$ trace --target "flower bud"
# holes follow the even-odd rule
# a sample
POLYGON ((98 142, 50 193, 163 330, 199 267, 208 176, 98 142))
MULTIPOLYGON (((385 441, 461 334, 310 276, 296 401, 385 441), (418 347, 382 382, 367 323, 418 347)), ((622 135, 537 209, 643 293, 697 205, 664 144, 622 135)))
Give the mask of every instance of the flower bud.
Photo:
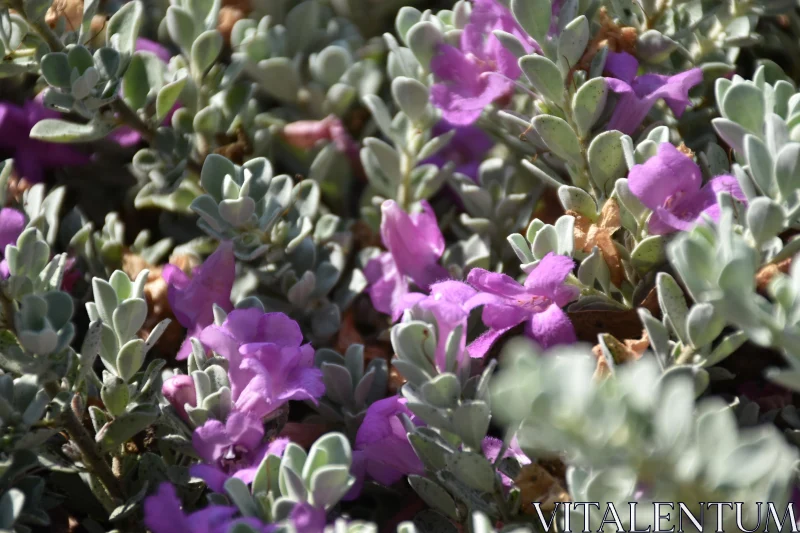
POLYGON ((162 392, 164 396, 177 411, 184 420, 188 420, 188 416, 185 409, 185 405, 188 404, 194 408, 196 405, 196 392, 194 382, 192 377, 187 375, 175 375, 165 381, 162 388, 162 392))
POLYGON ((331 134, 332 116, 323 120, 317 121, 304 120, 306 121, 298 121, 287 124, 283 129, 283 136, 289 145, 304 149, 313 147, 318 141, 331 139, 331 134))

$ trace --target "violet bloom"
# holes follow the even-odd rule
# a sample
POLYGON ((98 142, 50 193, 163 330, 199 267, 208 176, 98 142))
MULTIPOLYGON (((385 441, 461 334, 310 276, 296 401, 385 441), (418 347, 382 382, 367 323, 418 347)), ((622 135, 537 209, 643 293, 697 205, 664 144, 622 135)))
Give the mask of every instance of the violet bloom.
POLYGON ((606 78, 609 89, 618 94, 619 98, 607 126, 608 130, 617 130, 631 136, 641 124, 658 99, 663 99, 677 118, 690 105, 688 91, 703 81, 703 75, 700 68, 694 68, 672 76, 653 74, 636 75, 639 65, 635 57, 625 52, 618 53, 608 52, 605 69, 612 77, 606 78))
POLYGON ((84 165, 90 163, 90 156, 77 150, 68 144, 52 143, 30 138, 29 134, 34 125, 44 119, 53 119, 62 117, 59 113, 45 108, 42 102, 43 92, 33 100, 27 101, 22 108, 8 102, 0 102, 0 149, 9 152, 13 159, 17 175, 32 183, 38 183, 44 180, 45 170, 68 166, 84 165))
POLYGON ((367 291, 376 310, 392 316, 393 320, 397 320, 403 312, 400 303, 409 290, 408 278, 425 291, 436 281, 448 277, 447 270, 437 263, 445 248, 445 240, 440 230, 433 210, 426 201, 421 201, 423 212, 409 215, 393 200, 385 200, 381 207, 382 214, 381 233, 383 243, 388 251, 373 259, 365 266, 364 273, 369 285, 367 291))
MULTIPOLYGON (((15 245, 20 235, 25 229, 27 224, 26 219, 24 214, 18 210, 11 208, 2 208, 0 211, 0 259, 0 280, 8 278, 10 274, 8 263, 4 256, 7 245, 15 245)), ((61 289, 67 292, 71 291, 74 285, 83 275, 81 271, 75 267, 76 260, 73 258, 67 258, 62 282, 61 289)))
POLYGON ((681 230, 686 231, 691 230, 705 213, 714 221, 719 221, 720 212, 716 196, 718 192, 726 191, 739 201, 746 202, 746 198, 742 192, 735 177, 727 175, 715 177, 703 187, 701 169, 690 157, 682 153, 670 143, 662 143, 658 149, 657 155, 648 159, 645 163, 632 166, 628 176, 628 185, 632 193, 647 207, 653 211, 648 224, 649 234, 662 235, 681 230))
POLYGON ((473 357, 483 357, 495 341, 503 334, 521 323, 525 322, 525 333, 544 348, 576 341, 575 331, 567 315, 561 308, 577 297, 580 289, 563 283, 575 265, 570 257, 556 255, 551 252, 545 256, 528 276, 523 286, 507 275, 475 268, 469 274, 466 281, 481 292, 464 304, 468 309, 483 304, 482 320, 489 330, 467 347, 473 357))
POLYGON ((193 407, 196 407, 196 391, 194 381, 191 376, 184 374, 179 374, 171 377, 164 382, 162 388, 162 394, 176 410, 183 419, 188 421, 188 415, 185 407, 187 404, 193 407))
POLYGON ((10 245, 15 245, 19 237, 25 228, 27 224, 25 216, 22 212, 12 208, 2 208, 0 211, 0 257, 4 257, 0 262, 0 279, 6 279, 9 275, 8 261, 4 258, 6 246, 10 245))
POLYGON ((289 515, 289 520, 294 527, 295 533, 319 533, 323 531, 326 525, 326 515, 325 511, 306 502, 302 502, 295 505, 289 515))
POLYGON ((142 37, 136 39, 136 51, 144 51, 152 53, 165 63, 169 63, 172 56, 172 53, 165 47, 159 43, 142 37))
POLYGON ((144 504, 144 523, 147 529, 153 533, 226 533, 232 525, 238 512, 237 507, 212 505, 191 514, 185 514, 181 508, 181 502, 173 485, 165 482, 160 484, 155 494, 146 498, 144 504))
POLYGON ((446 349, 448 337, 458 326, 462 326, 461 346, 459 352, 458 369, 469 364, 467 350, 465 349, 467 322, 472 307, 467 307, 466 303, 474 301, 477 291, 463 282, 449 280, 431 285, 429 295, 414 293, 407 294, 401 301, 400 312, 410 309, 413 318, 437 324, 437 346, 435 356, 435 364, 442 373, 446 369, 446 349))
POLYGON ((224 241, 202 265, 194 269, 191 279, 177 266, 169 264, 163 268, 162 276, 168 286, 168 299, 171 308, 179 323, 188 329, 187 336, 177 355, 178 360, 186 359, 192 351, 190 337, 197 337, 202 329, 213 323, 213 305, 216 304, 226 311, 233 310, 230 298, 235 276, 235 260, 233 252, 233 244, 229 241, 224 241))
POLYGON ((557 37, 559 20, 558 19, 562 7, 565 0, 552 0, 551 9, 551 22, 550 26, 548 30, 548 36, 553 36, 557 37))
POLYGON ((321 371, 313 366, 314 350, 310 344, 303 345, 303 336, 297 323, 283 313, 265 313, 253 308, 232 311, 221 326, 211 325, 201 332, 199 338, 206 347, 228 359, 232 397, 236 410, 245 411, 258 418, 266 417, 291 400, 308 400, 316 403, 325 392, 321 371))
MULTIPOLYGON (((488 436, 482 440, 482 452, 487 459, 493 462, 496 460, 503 446, 503 442, 499 439, 488 436)), ((514 437, 501 458, 514 458, 523 466, 531 463, 530 459, 522 452, 518 444, 516 437, 514 437)), ((508 489, 514 485, 513 480, 501 472, 501 479, 504 486, 508 489)))
POLYGON ((363 484, 365 475, 388 487, 409 474, 424 474, 424 467, 408 440, 406 430, 398 415, 402 413, 410 417, 415 424, 421 425, 406 405, 407 401, 399 396, 394 396, 377 401, 370 405, 356 436, 353 458, 353 473, 357 478, 356 488, 363 484))
POLYGON ((507 50, 493 34, 491 30, 502 30, 516 36, 527 53, 540 50, 538 45, 519 27, 509 9, 496 0, 475 0, 469 22, 463 30, 460 41, 460 49, 446 44, 441 44, 431 62, 431 70, 439 81, 431 87, 431 102, 442 110, 444 119, 455 125, 468 125, 476 121, 484 109, 497 99, 510 93, 513 89, 514 82, 521 74, 516 56, 507 50))
POLYGON ((215 419, 209 419, 203 426, 196 428, 191 439, 195 450, 205 463, 192 466, 190 470, 191 475, 202 478, 210 489, 216 492, 222 492, 225 481, 231 477, 236 477, 247 484, 251 483, 262 460, 267 454, 282 455, 289 440, 283 438, 264 444, 264 425, 262 419, 246 412, 233 411, 224 423, 215 419))
POLYGON ((432 128, 432 136, 438 136, 455 129, 455 134, 448 144, 436 154, 421 162, 421 164, 434 164, 440 168, 449 162, 455 163, 454 171, 467 176, 477 183, 479 167, 484 155, 493 147, 493 140, 481 129, 474 126, 454 126, 444 121, 440 121, 432 128))

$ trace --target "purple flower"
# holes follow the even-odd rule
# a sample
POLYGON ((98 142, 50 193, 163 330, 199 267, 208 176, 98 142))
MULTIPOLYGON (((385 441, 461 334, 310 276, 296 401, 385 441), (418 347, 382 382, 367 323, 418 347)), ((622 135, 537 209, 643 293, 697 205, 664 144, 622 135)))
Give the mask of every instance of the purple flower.
POLYGON ((472 357, 483 357, 495 341, 508 330, 524 322, 526 334, 545 348, 558 344, 576 342, 575 330, 568 317, 561 308, 578 296, 579 288, 563 284, 575 265, 571 258, 548 253, 528 276, 523 286, 507 275, 475 268, 469 274, 466 281, 481 292, 463 304, 469 309, 483 304, 482 320, 489 330, 469 345, 468 349, 472 357))
POLYGON ((461 346, 459 352, 458 369, 468 365, 467 353, 465 349, 467 322, 471 308, 466 306, 466 302, 470 301, 477 294, 477 290, 462 282, 450 280, 434 284, 430 288, 430 296, 420 293, 409 293, 401 301, 400 307, 401 312, 410 309, 413 318, 437 324, 437 345, 435 357, 435 363, 439 370, 444 372, 446 367, 446 349, 448 337, 458 326, 462 326, 461 346))
POLYGON ((370 405, 356 436, 353 458, 353 473, 357 478, 356 487, 360 487, 363 483, 365 475, 386 486, 392 485, 406 475, 424 473, 424 467, 408 440, 406 430, 397 414, 403 413, 410 417, 415 424, 420 425, 406 405, 406 399, 394 396, 376 402, 370 405))
POLYGON ((242 309, 232 311, 221 326, 211 325, 200 333, 199 338, 204 345, 228 360, 233 402, 237 410, 246 411, 258 418, 263 418, 291 400, 308 400, 314 402, 325 393, 321 371, 313 366, 314 350, 310 344, 302 344, 303 338, 298 324, 283 313, 264 313, 257 309, 242 309))
POLYGON ((648 229, 651 234, 660 235, 682 230, 691 230, 704 213, 715 221, 719 220, 720 212, 716 196, 718 192, 727 191, 736 199, 746 203, 746 199, 735 177, 727 175, 715 177, 702 187, 701 169, 690 157, 682 153, 670 143, 663 143, 659 146, 657 155, 648 159, 645 163, 632 166, 628 176, 628 185, 632 193, 647 207, 653 211, 649 221, 648 229))
POLYGON ((368 263, 363 271, 370 285, 368 291, 375 309, 383 313, 391 315, 396 321, 402 313, 400 302, 408 292, 408 277, 426 291, 435 281, 449 277, 447 270, 438 264, 439 259, 444 251, 445 242, 432 209, 426 201, 421 201, 423 212, 410 215, 401 209, 397 203, 392 200, 385 200, 381 207, 382 212, 381 233, 383 243, 388 251, 368 263))
MULTIPOLYGON (((482 440, 482 450, 485 457, 494 463, 497 458, 503 445, 502 440, 488 436, 482 440)), ((514 458, 523 466, 531 463, 530 459, 522 452, 518 444, 516 437, 514 437, 501 458, 514 458)), ((513 486, 513 480, 501 472, 501 479, 505 487, 509 488, 513 486)))
POLYGON ((190 375, 180 374, 171 377, 164 382, 162 388, 162 392, 164 396, 177 411, 184 420, 188 420, 188 416, 185 407, 187 403, 194 408, 196 405, 196 391, 194 381, 190 375))
POLYGON ((672 76, 653 74, 636 75, 638 70, 638 62, 635 57, 625 52, 620 53, 608 52, 605 69, 612 77, 606 78, 609 88, 620 96, 607 126, 608 130, 617 130, 630 135, 639 127, 657 100, 664 99, 676 117, 680 117, 689 104, 688 91, 703 81, 702 69, 694 68, 672 76))
POLYGON ((203 479, 211 490, 222 493, 225 481, 230 477, 235 477, 248 484, 251 483, 262 460, 267 454, 282 455, 289 440, 283 438, 264 444, 264 425, 262 419, 246 412, 233 411, 228 417, 226 423, 212 418, 193 432, 192 443, 195 450, 205 463, 190 467, 190 473, 203 479))
POLYGON ((440 168, 449 162, 455 163, 454 171, 466 175, 476 182, 478 178, 478 171, 484 155, 492 148, 493 143, 490 137, 479 128, 474 126, 454 126, 444 121, 440 121, 432 128, 432 136, 438 136, 455 129, 455 134, 448 144, 435 155, 421 162, 421 164, 434 164, 440 168))
POLYGON ((22 108, 7 102, 0 103, 0 149, 9 151, 14 159, 14 166, 18 175, 33 183, 38 183, 44 180, 45 170, 67 166, 84 165, 90 163, 90 156, 79 151, 67 144, 51 143, 30 138, 29 134, 34 125, 44 119, 61 118, 59 113, 45 108, 42 103, 43 92, 33 100, 27 101, 22 108))
MULTIPOLYGON (((2 208, 0 211, 0 257, 4 257, 6 248, 9 245, 15 245, 19 237, 25 228, 27 223, 25 216, 22 212, 12 208, 2 208)), ((3 258, 0 264, 0 279, 6 279, 9 275, 8 262, 3 258)))
POLYGON ((558 25, 559 21, 558 18, 560 14, 561 9, 565 0, 552 0, 551 11, 551 22, 550 26, 548 30, 548 36, 555 36, 558 31, 558 25))
POLYGON ((157 42, 144 38, 139 37, 136 42, 136 51, 144 51, 152 53, 155 55, 165 63, 169 63, 172 56, 172 53, 165 47, 157 42))
POLYGON ((171 308, 179 323, 188 329, 186 338, 177 355, 178 360, 186 359, 191 352, 190 337, 197 337, 203 328, 213 323, 213 303, 228 311, 232 310, 230 296, 235 276, 235 261, 232 243, 224 240, 210 257, 200 266, 195 268, 191 279, 177 266, 169 264, 163 268, 162 275, 168 286, 168 299, 171 308))
POLYGON ((540 48, 519 26, 510 11, 496 0, 476 0, 468 23, 461 34, 460 48, 442 43, 431 62, 431 69, 438 81, 431 89, 431 102, 442 110, 444 119, 455 125, 467 125, 475 122, 485 107, 512 90, 514 81, 522 74, 516 57, 504 47, 491 31, 502 30, 516 36, 528 53, 540 48))
POLYGON ((289 521, 293 524, 295 533, 319 533, 324 530, 326 523, 326 515, 325 511, 306 502, 302 502, 295 505, 289 515, 289 521))
POLYGON ((144 522, 147 529, 154 533, 227 533, 238 511, 235 507, 213 505, 188 515, 183 512, 180 501, 173 485, 163 482, 155 493, 144 500, 144 522))

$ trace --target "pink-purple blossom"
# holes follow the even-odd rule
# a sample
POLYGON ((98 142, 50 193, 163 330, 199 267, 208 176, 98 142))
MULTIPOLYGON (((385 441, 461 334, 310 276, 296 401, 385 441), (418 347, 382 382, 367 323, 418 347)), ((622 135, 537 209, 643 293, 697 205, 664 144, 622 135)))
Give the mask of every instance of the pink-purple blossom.
POLYGON ((352 471, 358 480, 348 496, 351 497, 359 492, 365 478, 368 477, 388 487, 409 474, 421 475, 425 468, 408 440, 406 430, 398 415, 405 414, 417 425, 421 424, 406 405, 407 401, 399 396, 393 396, 376 402, 370 405, 356 436, 352 471))
POLYGON ((22 212, 12 208, 2 208, 0 211, 0 257, 4 257, 0 263, 0 279, 6 279, 9 275, 8 263, 5 257, 5 250, 8 245, 15 245, 19 237, 25 228, 27 224, 25 216, 22 212))
POLYGON ((436 154, 421 162, 421 164, 433 164, 442 168, 448 162, 455 163, 454 171, 469 177, 476 182, 478 178, 478 171, 485 155, 493 146, 492 139, 481 129, 475 126, 454 126, 442 120, 432 127, 431 136, 439 136, 454 130, 454 135, 447 145, 436 154))
POLYGON ((233 252, 233 244, 229 241, 224 241, 206 261, 194 270, 191 278, 175 265, 168 264, 163 268, 162 275, 168 286, 168 300, 172 310, 180 324, 187 328, 187 337, 176 356, 178 360, 186 359, 191 352, 190 337, 197 337, 202 329, 213 323, 213 304, 217 305, 227 312, 233 309, 230 296, 235 276, 235 260, 233 252))
POLYGON ((245 411, 258 418, 264 418, 291 400, 308 400, 316 403, 325 392, 321 371, 313 365, 314 349, 310 344, 303 344, 303 337, 299 325, 284 313, 264 313, 257 309, 250 308, 231 311, 221 326, 212 325, 203 329, 199 336, 200 341, 208 348, 228 359, 232 397, 236 410, 245 411))
POLYGON ((676 117, 680 117, 690 103, 688 91, 703 81, 703 75, 700 68, 693 68, 675 75, 669 76, 658 74, 645 74, 637 76, 639 64, 635 57, 625 52, 608 52, 605 69, 610 76, 606 78, 609 88, 619 96, 612 115, 607 125, 608 130, 617 130, 630 135, 638 129, 658 99, 663 99, 676 117))
POLYGON ((400 307, 402 312, 410 308, 412 318, 437 324, 437 346, 434 360, 437 367, 441 372, 446 371, 446 350, 448 338, 457 327, 462 326, 462 334, 458 353, 457 366, 459 368, 469 365, 468 353, 465 348, 466 338, 467 322, 471 308, 466 305, 478 293, 475 289, 462 282, 452 280, 448 280, 434 284, 430 288, 430 295, 419 293, 409 293, 402 299, 400 307))
POLYGON ((162 388, 162 392, 164 396, 184 420, 188 420, 186 409, 187 404, 192 407, 196 407, 196 391, 194 381, 191 376, 184 374, 179 374, 171 377, 164 381, 162 388))
POLYGON ((703 186, 701 169, 690 157, 682 153, 670 143, 662 143, 658 149, 657 155, 649 159, 643 164, 632 166, 628 176, 628 185, 631 191, 645 206, 653 211, 648 224, 648 229, 651 234, 658 235, 690 230, 706 215, 715 221, 719 221, 720 211, 716 194, 725 190, 739 201, 746 202, 746 198, 741 190, 735 177, 727 175, 715 177, 703 186))
POLYGON ((486 107, 512 91, 514 83, 521 73, 516 56, 507 50, 493 34, 493 30, 503 30, 517 37, 527 53, 540 50, 538 44, 519 27, 509 9, 496 0, 475 0, 469 22, 463 30, 458 48, 447 44, 441 44, 431 62, 431 70, 438 81, 431 87, 431 102, 442 110, 443 118, 454 125, 466 125, 474 123, 486 107))
POLYGON ((30 138, 30 131, 40 120, 60 118, 60 113, 45 108, 42 102, 43 93, 28 101, 21 107, 8 102, 0 102, 0 149, 9 153, 13 157, 16 174, 32 183, 38 183, 44 180, 46 170, 69 166, 87 165, 90 161, 90 156, 67 144, 52 143, 30 138))
MULTIPOLYGON (((0 280, 8 278, 10 274, 8 262, 5 257, 5 250, 8 245, 15 245, 19 237, 25 229, 27 225, 27 221, 25 215, 19 210, 12 208, 2 208, 0 211, 0 259, 0 280)), ((82 273, 79 269, 75 267, 76 259, 67 257, 61 288, 65 291, 69 292, 77 281, 82 277, 82 273)))
POLYGON ((319 533, 323 531, 326 525, 326 513, 323 509, 313 506, 306 502, 302 502, 295 505, 289 515, 289 521, 293 524, 295 533, 319 533))
MULTIPOLYGON (((144 524, 151 533, 230 533, 238 524, 246 525, 259 533, 273 533, 284 530, 277 523, 266 524, 254 517, 241 517, 237 508, 232 506, 210 505, 191 514, 187 514, 183 511, 181 502, 173 485, 166 482, 160 485, 155 493, 144 500, 144 524)), ((293 526, 296 533, 321 533, 326 525, 326 512, 306 502, 300 502, 293 506, 287 520, 293 526)))
POLYGON ((471 357, 483 357, 500 336, 521 323, 525 323, 525 333, 544 348, 577 341, 572 323, 562 308, 579 295, 579 288, 564 283, 574 267, 574 261, 569 257, 557 255, 551 252, 543 258, 522 285, 507 275, 476 268, 469 273, 467 282, 480 292, 465 302, 464 306, 471 309, 483 304, 482 320, 489 330, 471 344, 468 348, 471 357))
MULTIPOLYGON (((485 457, 492 462, 496 461, 499 454, 503 447, 503 441, 494 437, 486 436, 482 442, 482 451, 485 457)), ((514 437, 505 451, 501 459, 510 458, 515 459, 523 466, 531 463, 530 459, 522 452, 518 444, 516 437, 514 437)), ((513 480, 501 472, 501 480, 506 489, 513 486, 513 480)))
POLYGON ((165 63, 169 63, 172 56, 172 53, 165 47, 159 43, 145 38, 139 37, 136 41, 136 51, 144 51, 152 53, 165 63))
POLYGON ((426 201, 421 201, 422 212, 408 215, 394 200, 385 200, 381 207, 382 212, 381 233, 383 243, 388 251, 373 259, 365 266, 364 273, 369 283, 368 292, 374 307, 378 311, 392 316, 395 321, 402 315, 401 301, 409 291, 409 279, 426 292, 433 283, 449 277, 446 269, 439 264, 439 260, 445 248, 445 240, 440 230, 433 210, 426 201))
POLYGON ((193 447, 205 463, 192 466, 190 470, 192 475, 203 479, 211 490, 222 492, 225 481, 231 477, 235 477, 248 484, 252 482, 259 465, 264 457, 269 454, 281 456, 289 441, 285 438, 277 439, 271 442, 264 442, 264 424, 261 418, 247 412, 233 411, 224 422, 211 418, 202 426, 195 429, 192 438, 193 447))
MULTIPOLYGON (((191 514, 184 513, 181 502, 173 485, 169 483, 163 482, 154 494, 145 499, 144 506, 144 523, 148 530, 154 533, 226 533, 235 521, 238 510, 232 506, 222 506, 212 505, 191 514)), ((257 524, 259 523, 253 519, 248 519, 257 524)))

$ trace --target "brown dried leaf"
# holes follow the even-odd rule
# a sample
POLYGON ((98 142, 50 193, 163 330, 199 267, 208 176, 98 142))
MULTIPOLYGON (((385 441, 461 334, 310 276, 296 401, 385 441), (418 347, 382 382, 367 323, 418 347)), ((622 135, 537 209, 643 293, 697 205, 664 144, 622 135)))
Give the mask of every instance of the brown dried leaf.
POLYGON ((24 178, 19 178, 16 173, 15 169, 12 169, 12 174, 9 179, 8 184, 8 193, 7 197, 8 201, 8 206, 12 205, 12 203, 22 203, 24 192, 32 187, 32 184, 24 178))
POLYGON ((756 281, 757 289, 759 293, 766 294, 767 287, 774 277, 779 273, 788 274, 791 265, 792 259, 791 257, 776 264, 771 263, 763 267, 757 272, 756 281))
MULTIPOLYGON (((620 341, 612 335, 604 335, 604 340, 614 360, 614 366, 628 363, 640 359, 650 344, 646 330, 642 330, 641 338, 637 339, 625 339, 624 343, 620 341)), ((597 365, 594 377, 598 380, 609 376, 611 372, 606 356, 600 344, 596 344, 591 350, 597 359, 597 365)))
MULTIPOLYGON (((177 353, 184 338, 184 331, 172 312, 168 299, 168 286, 162 275, 162 266, 152 266, 139 255, 127 251, 123 254, 122 269, 131 279, 135 279, 143 269, 149 269, 149 274, 144 289, 145 297, 148 307, 148 313, 146 321, 138 333, 139 338, 146 339, 158 323, 165 319, 170 319, 171 322, 163 334, 158 343, 159 350, 168 353, 177 353)), ((192 259, 187 256, 176 256, 173 260, 176 266, 182 267, 191 266, 192 259)))
POLYGON ((540 464, 534 463, 523 466, 519 475, 513 482, 521 490, 522 511, 526 514, 537 514, 533 502, 541 502, 541 511, 550 512, 554 510, 556 502, 566 502, 571 501, 569 494, 558 480, 540 464))
POLYGON ((678 146, 677 150, 685 155, 690 158, 694 158, 694 153, 689 147, 684 144, 686 143, 682 143, 678 146))
POLYGON ((63 16, 66 20, 66 28, 69 30, 75 30, 79 28, 82 22, 83 14, 83 0, 55 0, 46 13, 45 17, 45 21, 51 28, 55 28, 59 19, 63 16))
POLYGON ((616 52, 626 52, 634 55, 635 53, 638 34, 636 28, 618 26, 608 14, 606 7, 601 7, 598 11, 598 21, 601 27, 589 43, 582 57, 572 71, 579 70, 583 70, 588 71, 595 56, 604 47, 608 47, 609 50, 616 52))
POLYGON ((575 218, 574 233, 575 247, 589 254, 595 246, 599 248, 605 261, 609 268, 611 281, 617 287, 621 286, 624 279, 624 270, 619 253, 613 241, 613 235, 621 226, 621 217, 618 203, 613 198, 607 200, 602 209, 598 221, 593 224, 588 217, 573 211, 566 212, 575 218))

